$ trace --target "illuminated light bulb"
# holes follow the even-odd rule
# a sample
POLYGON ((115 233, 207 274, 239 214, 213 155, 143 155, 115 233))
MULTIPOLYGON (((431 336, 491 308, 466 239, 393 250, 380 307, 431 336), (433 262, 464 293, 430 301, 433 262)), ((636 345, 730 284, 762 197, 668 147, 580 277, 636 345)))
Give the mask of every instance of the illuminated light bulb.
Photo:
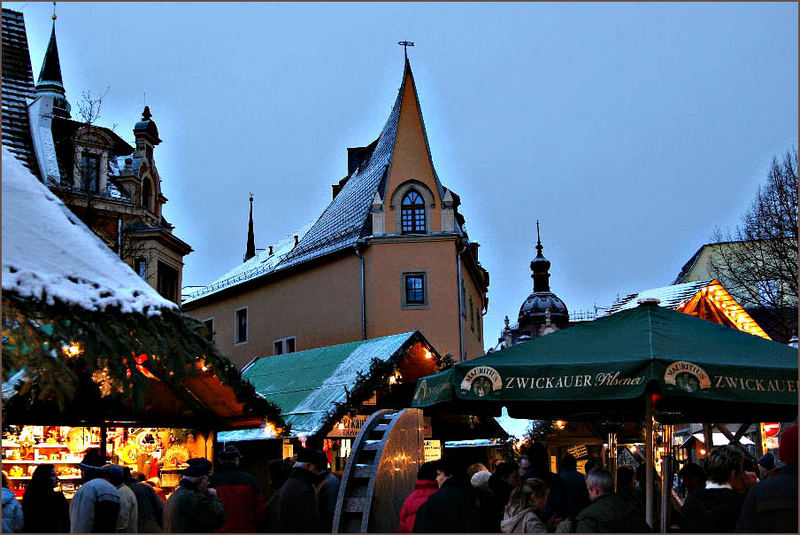
POLYGON ((78 356, 83 352, 79 344, 75 342, 71 342, 70 344, 62 347, 62 352, 69 358, 73 358, 78 356))
POLYGON ((702 448, 700 450, 701 455, 705 455, 706 454, 706 450, 702 448))
POLYGON ((397 382, 397 378, 393 375, 391 376, 390 376, 388 380, 389 384, 394 384, 397 382))
POLYGON ((340 430, 344 430, 345 428, 345 424, 342 422, 340 422, 337 426, 338 429, 340 430))
POLYGON ((632 445, 630 448, 630 450, 632 453, 636 453, 637 451, 637 447, 636 445, 632 445))
POLYGON ((425 349, 424 352, 424 358, 429 360, 432 359, 433 355, 432 354, 429 350, 425 349))

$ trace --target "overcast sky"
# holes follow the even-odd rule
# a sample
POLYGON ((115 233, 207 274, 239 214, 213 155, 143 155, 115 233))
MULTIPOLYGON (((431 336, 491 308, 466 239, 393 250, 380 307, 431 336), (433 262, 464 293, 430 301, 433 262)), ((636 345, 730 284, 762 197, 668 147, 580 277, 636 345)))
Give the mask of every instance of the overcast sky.
MULTIPOLYGON (((63 78, 74 109, 83 90, 99 93, 108 88, 100 121, 129 141, 144 104, 149 104, 163 141, 155 153, 166 197, 165 216, 196 252, 185 258, 184 285, 205 285, 241 262, 246 245, 248 193, 255 193, 255 245, 262 248, 318 217, 331 198, 331 186, 346 174, 346 147, 365 145, 377 137, 392 107, 402 76, 402 38, 417 43, 409 50, 435 165, 443 184, 460 195, 470 237, 481 244, 480 261, 492 276, 484 336, 488 347, 496 342, 506 314, 515 320, 522 302, 532 290, 529 263, 535 253, 535 219, 541 220, 544 255, 552 262, 551 286, 572 311, 610 304, 616 296, 670 284, 684 263, 721 228, 738 223, 773 158, 798 143, 798 16, 796 3, 526 4, 355 3, 351 4, 71 3, 58 4, 57 32, 63 78)), ((52 3, 5 3, 4 7, 24 11, 35 78, 39 71, 50 31, 52 3)))

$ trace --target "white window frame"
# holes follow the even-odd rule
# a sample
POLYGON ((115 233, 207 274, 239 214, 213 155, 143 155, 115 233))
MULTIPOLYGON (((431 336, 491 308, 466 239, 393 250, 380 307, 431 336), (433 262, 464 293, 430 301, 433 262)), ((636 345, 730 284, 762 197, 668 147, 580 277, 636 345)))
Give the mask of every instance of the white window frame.
POLYGON ((296 336, 290 336, 286 337, 280 338, 273 340, 273 355, 278 355, 285 354, 293 352, 297 352, 297 347, 296 336), (287 351, 288 343, 289 339, 294 341, 294 351, 287 351), (281 352, 277 353, 275 350, 278 344, 280 344, 281 352))
POLYGON ((234 329, 233 330, 233 345, 236 346, 247 344, 249 340, 249 312, 247 306, 237 307, 234 311, 233 320, 234 329), (237 340, 239 332, 238 313, 243 310, 245 311, 245 338, 242 342, 237 340))

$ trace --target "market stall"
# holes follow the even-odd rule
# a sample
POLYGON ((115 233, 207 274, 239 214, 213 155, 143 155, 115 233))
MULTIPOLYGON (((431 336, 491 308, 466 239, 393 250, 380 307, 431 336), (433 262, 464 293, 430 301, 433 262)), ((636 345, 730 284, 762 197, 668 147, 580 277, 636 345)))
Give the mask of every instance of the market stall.
POLYGON ((158 474, 167 482, 176 481, 182 463, 191 456, 213 457, 214 431, 257 426, 278 437, 285 427, 278 408, 256 392, 205 336, 199 323, 186 316, 143 281, 14 158, 3 147, 2 280, 3 467, 20 487, 39 463, 54 463, 68 493, 78 480, 77 461, 88 447, 98 447, 110 460, 149 475, 158 474))
MULTIPOLYGON (((601 423, 606 431, 606 450, 616 460, 617 429, 622 422, 641 422, 647 456, 647 501, 648 521, 653 519, 653 463, 656 450, 665 458, 664 466, 669 467, 675 439, 670 425, 679 422, 756 422, 768 415, 771 419, 791 421, 797 416, 797 354, 796 349, 681 313, 665 309, 652 302, 644 302, 641 306, 524 343, 457 365, 452 370, 418 380, 413 406, 471 414, 475 411, 499 413, 504 405, 511 417, 593 421, 601 423)), ((668 472, 662 481, 671 482, 668 472)))

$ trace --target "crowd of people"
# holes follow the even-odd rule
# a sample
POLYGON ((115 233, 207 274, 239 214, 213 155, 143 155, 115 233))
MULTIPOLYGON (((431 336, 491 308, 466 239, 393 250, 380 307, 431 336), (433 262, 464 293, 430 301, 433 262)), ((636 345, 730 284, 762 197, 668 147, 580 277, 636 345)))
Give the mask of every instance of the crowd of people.
MULTIPOLYGON (((500 462, 491 471, 482 464, 475 464, 463 470, 451 457, 423 464, 418 473, 416 487, 403 504, 398 532, 563 533, 641 533, 654 531, 646 521, 643 463, 638 470, 628 465, 619 466, 616 471, 616 485, 611 473, 589 461, 585 467, 586 476, 578 471, 575 458, 568 454, 560 460, 560 473, 550 472, 546 449, 542 443, 534 443, 527 454, 514 462, 500 462)), ((763 456, 757 464, 736 447, 729 445, 714 448, 707 457, 704 468, 694 463, 687 464, 678 474, 688 495, 683 506, 674 512, 675 523, 682 532, 759 532, 796 533, 798 528, 797 424, 785 429, 780 438, 779 456, 783 464, 777 466, 771 453, 763 456)))
MULTIPOLYGON (((98 450, 89 450, 80 465, 83 482, 70 503, 55 489, 58 480, 52 463, 37 466, 20 504, 8 488, 4 473, 2 497, 2 531, 47 533, 220 532, 331 532, 340 482, 329 470, 327 454, 304 446, 293 459, 271 461, 267 467, 270 486, 274 491, 266 502, 257 479, 240 468, 241 453, 229 445, 221 450, 213 476, 211 462, 204 458, 190 459, 177 488, 167 500, 155 480, 142 481, 124 467, 105 463, 98 450)), ((568 454, 559 461, 560 473, 550 472, 546 446, 535 442, 523 458, 497 463, 491 471, 480 462, 465 468, 452 456, 420 465, 414 489, 402 504, 397 531, 403 533, 471 532, 476 533, 638 533, 654 531, 645 519, 644 474, 628 465, 618 466, 615 476, 590 461, 584 466, 585 475, 577 470, 576 458, 568 454)), ((682 507, 672 517, 683 532, 798 532, 797 424, 784 429, 779 441, 780 466, 770 453, 756 463, 731 444, 712 449, 703 466, 689 462, 678 474, 687 495, 682 507)))
POLYGON ((269 483, 274 492, 267 502, 256 478, 239 467, 242 455, 235 446, 226 446, 221 451, 213 475, 211 462, 203 457, 189 459, 176 489, 168 498, 155 477, 146 481, 134 475, 129 468, 106 463, 97 449, 87 451, 81 463, 82 484, 69 503, 62 493, 57 491, 58 480, 53 464, 43 464, 37 467, 20 503, 9 488, 4 473, 2 495, 2 532, 62 533, 159 533, 203 533, 218 532, 241 533, 266 532, 331 532, 334 511, 339 490, 339 479, 330 472, 327 455, 323 452, 301 447, 295 459, 275 460, 268 465, 269 483))

